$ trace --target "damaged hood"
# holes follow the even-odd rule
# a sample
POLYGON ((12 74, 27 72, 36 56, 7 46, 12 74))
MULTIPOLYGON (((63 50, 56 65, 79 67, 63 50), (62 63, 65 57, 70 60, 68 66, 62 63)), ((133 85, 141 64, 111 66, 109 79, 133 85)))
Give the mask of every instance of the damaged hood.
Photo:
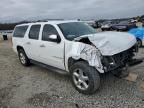
POLYGON ((135 44, 136 44, 136 38, 132 35, 128 33, 120 32, 100 32, 102 33, 98 33, 89 35, 81 36, 77 38, 76 37, 76 41, 78 38, 78 40, 83 38, 88 37, 89 40, 101 51, 102 55, 108 56, 116 54, 126 50, 130 48, 135 44))

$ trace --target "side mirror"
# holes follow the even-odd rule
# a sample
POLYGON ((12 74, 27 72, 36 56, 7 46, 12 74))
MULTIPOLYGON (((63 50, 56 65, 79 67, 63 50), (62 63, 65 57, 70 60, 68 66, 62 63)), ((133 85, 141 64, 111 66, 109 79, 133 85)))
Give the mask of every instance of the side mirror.
POLYGON ((50 35, 49 38, 50 41, 59 43, 60 41, 60 40, 57 35, 50 35))

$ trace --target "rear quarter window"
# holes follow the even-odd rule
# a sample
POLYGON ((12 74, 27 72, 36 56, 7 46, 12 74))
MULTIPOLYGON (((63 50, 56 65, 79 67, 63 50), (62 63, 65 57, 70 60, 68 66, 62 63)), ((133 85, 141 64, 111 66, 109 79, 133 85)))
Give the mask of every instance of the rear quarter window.
POLYGON ((13 37, 16 37, 23 38, 28 28, 28 26, 19 26, 15 28, 14 32, 13 37))

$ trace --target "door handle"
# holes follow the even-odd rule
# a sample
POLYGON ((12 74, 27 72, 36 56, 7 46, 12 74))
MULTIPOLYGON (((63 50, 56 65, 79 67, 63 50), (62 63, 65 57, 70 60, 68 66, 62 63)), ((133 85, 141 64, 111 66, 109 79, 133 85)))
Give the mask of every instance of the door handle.
POLYGON ((44 47, 46 46, 42 44, 41 46, 40 44, 40 47, 44 47))
POLYGON ((28 45, 32 44, 30 42, 26 42, 27 46, 28 45))

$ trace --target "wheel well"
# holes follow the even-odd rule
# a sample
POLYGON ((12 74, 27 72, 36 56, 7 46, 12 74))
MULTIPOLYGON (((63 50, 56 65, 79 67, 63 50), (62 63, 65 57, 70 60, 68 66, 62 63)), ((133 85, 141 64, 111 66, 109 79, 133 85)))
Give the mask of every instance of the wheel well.
POLYGON ((141 41, 141 39, 137 37, 136 39, 141 41))
POLYGON ((138 41, 141 42, 137 44, 140 44, 137 46, 142 47, 143 43, 142 45, 142 40, 141 39, 137 37, 137 39, 136 37, 138 43, 138 41))
POLYGON ((17 46, 17 51, 20 51, 18 50, 23 49, 23 47, 19 46, 17 46))
POLYGON ((141 39, 137 37, 137 39, 136 37, 137 41, 140 41, 142 45, 142 40, 141 39))
POLYGON ((84 61, 88 63, 86 60, 79 58, 81 59, 76 60, 71 57, 68 59, 68 69, 70 69, 70 67, 74 64, 79 61, 84 61))

